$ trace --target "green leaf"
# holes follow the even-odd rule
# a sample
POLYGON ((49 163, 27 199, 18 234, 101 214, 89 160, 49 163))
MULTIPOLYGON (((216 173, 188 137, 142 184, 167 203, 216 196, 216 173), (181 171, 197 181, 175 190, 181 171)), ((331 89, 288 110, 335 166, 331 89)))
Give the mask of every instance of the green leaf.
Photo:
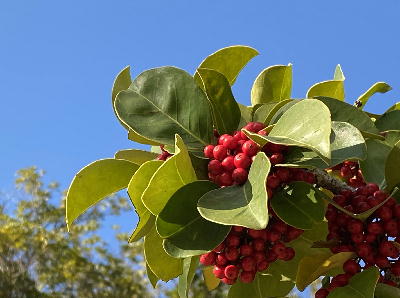
POLYGON ((324 169, 328 167, 332 167, 343 162, 343 161, 352 159, 363 160, 367 157, 367 149, 365 141, 359 130, 350 124, 345 122, 332 121, 332 131, 330 136, 331 158, 329 165, 325 163, 319 158, 317 154, 311 151, 307 151, 301 148, 293 148, 286 157, 285 167, 288 164, 295 165, 301 167, 314 167, 324 169))
MULTIPOLYGON (((161 143, 148 139, 141 135, 129 128, 128 127, 124 124, 122 124, 128 128, 129 129, 128 134, 128 139, 135 142, 142 144, 148 145, 157 146, 161 145, 161 143)), ((120 122, 122 123, 121 120, 120 122)))
POLYGON ((387 186, 386 189, 390 191, 398 184, 400 183, 400 173, 399 169, 400 165, 400 141, 398 141, 395 145, 390 151, 387 157, 385 164, 385 178, 387 186))
POLYGON ((265 123, 263 124, 269 124, 271 120, 278 111, 284 106, 288 103, 292 101, 293 100, 287 99, 289 100, 283 100, 279 102, 272 102, 264 104, 261 105, 255 112, 253 116, 253 121, 265 123))
POLYGON ((344 81, 345 79, 345 77, 341 68, 341 66, 342 65, 338 64, 335 69, 334 76, 334 80, 344 81))
POLYGON ((155 225, 150 232, 145 236, 144 241, 144 253, 146 261, 152 272, 160 279, 164 281, 168 281, 182 274, 182 259, 173 258, 164 251, 162 244, 163 240, 157 233, 155 225))
POLYGON ((397 102, 397 103, 390 107, 385 113, 387 113, 394 110, 400 110, 400 102, 397 102))
POLYGON ((129 161, 138 165, 141 165, 146 162, 157 158, 158 154, 155 153, 142 150, 132 149, 128 149, 124 150, 121 150, 115 153, 115 159, 120 159, 129 161))
POLYGON ((286 99, 290 99, 291 95, 292 83, 292 64, 286 65, 277 65, 269 67, 263 70, 258 76, 253 84, 251 91, 251 101, 252 105, 260 104, 265 103, 276 101, 281 101, 286 99))
POLYGON ((202 82, 206 94, 211 104, 217 130, 221 134, 230 134, 237 129, 241 116, 241 111, 232 93, 232 91, 228 81, 221 73, 211 69, 198 69, 197 72, 202 82))
POLYGON ((367 149, 367 159, 360 161, 360 165, 364 179, 368 182, 375 183, 379 185, 383 185, 385 178, 385 163, 388 155, 391 149, 391 147, 381 141, 373 139, 369 139, 366 141, 367 149))
POLYGON ((387 144, 392 147, 399 141, 400 141, 400 130, 393 130, 391 131, 385 132, 384 140, 386 144, 387 144))
MULTIPOLYGON (((208 158, 200 157, 199 156, 194 154, 191 152, 189 152, 189 154, 193 168, 196 174, 198 180, 207 180, 209 179, 208 174, 208 164, 210 160, 208 158)), ((203 155, 205 154, 203 153, 202 153, 203 155)))
POLYGON ((192 257, 190 258, 185 258, 183 261, 183 271, 182 275, 179 276, 178 287, 178 294, 180 298, 183 298, 188 297, 188 293, 198 265, 199 261, 199 257, 192 257))
POLYGON ((391 86, 384 82, 377 82, 372 86, 364 93, 356 100, 360 102, 361 102, 363 107, 365 106, 371 96, 378 92, 381 93, 385 93, 391 90, 392 88, 391 86))
POLYGON ((321 101, 329 108, 331 115, 332 121, 336 121, 347 122, 351 124, 357 128, 361 131, 364 131, 377 134, 379 132, 375 126, 374 122, 370 118, 367 114, 354 106, 336 99, 327 97, 317 97, 317 99, 321 101))
POLYGON ((387 285, 382 283, 378 283, 375 289, 374 297, 379 298, 396 298, 400 297, 400 289, 392 286, 387 285))
POLYGON ((310 88, 307 92, 306 98, 313 98, 317 96, 320 96, 334 98, 339 100, 344 101, 345 96, 344 87, 344 81, 342 80, 327 80, 329 81, 324 81, 316 84, 311 87, 310 88))
POLYGON ((206 266, 208 267, 204 267, 202 271, 204 280, 204 282, 208 290, 211 291, 218 287, 218 286, 220 283, 220 279, 216 277, 213 273, 213 266, 206 266))
POLYGON ((306 287, 314 281, 321 276, 326 275, 330 270, 338 268, 342 268, 343 264, 348 260, 356 255, 352 252, 344 252, 333 254, 330 252, 323 252, 325 253, 316 254, 308 256, 303 257, 299 264, 296 280, 296 286, 300 291, 304 291, 306 287))
POLYGON ((143 136, 159 143, 173 145, 175 132, 179 134, 185 142, 189 148, 201 148, 210 143, 213 137, 212 116, 207 98, 203 92, 196 84, 191 76, 183 70, 173 67, 162 67, 145 71, 134 80, 128 90, 121 91, 118 95, 115 102, 115 107, 119 118, 133 130, 143 136))
POLYGON ((142 196, 142 200, 144 204, 154 215, 158 215, 171 197, 178 189, 187 184, 196 180, 197 180, 196 174, 193 169, 189 155, 185 145, 179 135, 174 136, 176 140, 175 149, 175 154, 162 164, 152 177, 142 196))
POLYGON ((331 123, 329 110, 323 103, 316 100, 302 100, 291 107, 283 114, 269 134, 268 136, 261 136, 257 134, 245 131, 246 135, 261 146, 265 145, 268 142, 293 146, 305 147, 314 151, 328 164, 331 157, 330 146, 331 123))
POLYGON ((154 289, 155 288, 156 288, 157 283, 159 280, 159 279, 151 270, 147 263, 146 264, 146 273, 150 282, 154 289))
POLYGON ((269 160, 263 152, 259 152, 251 166, 248 177, 248 181, 244 185, 240 186, 235 185, 210 191, 200 198, 198 205, 198 209, 201 215, 207 220, 225 225, 237 225, 247 227, 253 229, 263 229, 267 226, 268 220, 268 214, 267 203, 268 197, 265 182, 271 167, 269 160))
MULTIPOLYGON (((259 54, 256 50, 252 48, 247 46, 236 45, 234 46, 227 47, 219 50, 207 57, 200 65, 198 69, 202 68, 206 68, 215 70, 224 75, 228 80, 231 86, 233 85, 237 77, 240 72, 244 67, 251 59, 259 54)), ((199 78, 197 72, 194 77, 197 81, 199 78)))
POLYGON ((268 123, 269 125, 276 124, 283 114, 294 105, 300 102, 301 101, 297 99, 293 99, 287 102, 283 105, 276 111, 274 113, 270 119, 269 123, 268 123))
POLYGON ((387 112, 383 114, 380 118, 375 121, 375 124, 379 131, 398 130, 400 130, 400 110, 392 110, 394 111, 387 112))
POLYGON ((138 165, 125 160, 107 159, 103 159, 94 162, 88 165, 79 171, 73 179, 67 193, 66 202, 66 223, 69 230, 71 225, 75 219, 85 212, 89 208, 97 203, 104 198, 122 189, 126 188, 132 176, 138 168, 138 165))
POLYGON ((329 293, 329 298, 342 298, 346 297, 363 298, 373 298, 375 290, 376 285, 379 278, 379 269, 376 267, 371 267, 366 270, 362 271, 362 272, 355 275, 351 278, 347 286, 337 288, 329 293))
POLYGON ((163 161, 150 161, 143 163, 133 176, 130 181, 127 190, 132 203, 139 218, 139 221, 135 230, 131 236, 128 242, 133 242, 137 241, 146 235, 154 225, 155 221, 155 217, 151 213, 145 206, 142 201, 142 196, 144 191, 147 187, 153 175, 163 163, 163 161))
POLYGON ((258 298, 273 297, 264 292, 262 287, 262 283, 265 278, 258 275, 252 283, 243 283, 239 281, 232 285, 228 293, 228 298, 241 298, 245 297, 258 298))
POLYGON ((366 139, 368 138, 373 139, 381 140, 385 140, 385 137, 381 136, 383 135, 377 134, 376 134, 364 131, 361 131, 362 136, 366 139))
POLYGON ((271 206, 280 219, 290 225, 304 230, 312 228, 315 223, 323 222, 325 211, 325 204, 323 200, 324 194, 320 191, 309 184, 304 182, 294 182, 278 192, 276 192, 271 200, 271 206))
MULTIPOLYGON (((117 95, 120 91, 128 89, 131 83, 130 66, 126 66, 125 68, 120 71, 114 81, 112 89, 112 96, 111 94, 112 105, 115 115, 117 116, 114 105, 115 100, 117 95)), ((126 125, 121 121, 117 118, 121 124, 124 128, 128 129, 128 126, 126 125)))

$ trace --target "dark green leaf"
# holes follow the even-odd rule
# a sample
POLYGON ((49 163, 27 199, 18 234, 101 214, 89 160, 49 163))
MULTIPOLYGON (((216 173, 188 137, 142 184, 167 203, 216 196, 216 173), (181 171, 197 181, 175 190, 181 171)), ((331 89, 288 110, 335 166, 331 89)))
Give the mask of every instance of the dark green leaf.
POLYGON ((267 226, 268 220, 268 214, 267 203, 268 197, 265 182, 271 166, 269 160, 265 154, 261 152, 257 154, 249 172, 248 180, 243 186, 232 186, 216 189, 205 194, 198 202, 198 210, 203 217, 214 222, 226 225, 237 225, 247 227, 253 229, 263 229, 267 226))
POLYGON ((342 80, 331 80, 327 81, 324 81, 316 84, 311 87, 310 88, 307 92, 306 98, 313 98, 317 96, 321 96, 334 98, 338 100, 344 101, 345 96, 344 89, 344 81, 342 80))
POLYGON ((385 178, 385 165, 386 159, 391 149, 388 145, 381 141, 373 139, 369 139, 366 141, 367 147, 367 157, 364 161, 360 161, 360 165, 364 179, 368 182, 375 183, 379 185, 383 185, 385 178))
POLYGON ((372 86, 364 93, 357 99, 360 103, 361 102, 363 107, 365 106, 371 96, 378 92, 381 93, 385 93, 391 90, 392 88, 391 86, 384 82, 377 82, 372 86))
POLYGON ((376 120, 375 124, 379 131, 398 130, 400 130, 400 110, 392 110, 394 111, 387 112, 380 117, 380 118, 376 120))
MULTIPOLYGON (((208 174, 208 164, 210 160, 207 158, 201 157, 192 153, 193 152, 189 152, 189 154, 193 168, 196 174, 198 180, 207 180, 209 179, 208 174)), ((201 154, 204 155, 203 151, 201 154)))
POLYGON ((221 134, 230 134, 235 130, 236 130, 239 124, 241 116, 241 112, 237 103, 232 93, 232 91, 228 81, 221 73, 211 69, 198 69, 197 72, 203 84, 204 90, 211 104, 216 127, 218 132, 221 134))
POLYGON ((281 101, 286 99, 290 99, 291 95, 292 81, 292 65, 291 64, 287 65, 277 65, 269 67, 265 69, 259 74, 254 83, 251 90, 251 101, 252 105, 260 104, 265 103, 276 101, 281 101))
POLYGON ((264 104, 261 105, 255 112, 253 116, 253 121, 260 122, 261 122, 265 124, 269 124, 271 120, 278 111, 279 110, 288 103, 292 101, 293 100, 287 99, 289 100, 283 100, 279 102, 272 102, 264 104))
POLYGON ((199 262, 199 257, 188 257, 190 258, 185 258, 183 261, 183 271, 182 275, 179 276, 178 289, 178 294, 180 298, 184 298, 188 297, 188 292, 190 288, 193 279, 199 262))
POLYGON ((321 101, 328 107, 331 113, 331 117, 333 121, 347 122, 351 124, 357 128, 361 131, 365 131, 377 134, 379 132, 375 126, 374 123, 367 114, 354 106, 336 99, 327 97, 316 97, 321 101))
POLYGON ((378 283, 375 289, 375 296, 373 297, 380 298, 396 298, 400 297, 400 289, 392 286, 387 285, 382 283, 378 283))
POLYGON ((391 131, 385 132, 384 140, 386 144, 387 144, 392 147, 399 141, 400 141, 400 130, 393 130, 391 131))
POLYGON ((387 187, 385 188, 389 191, 391 191, 394 187, 400 183, 400 170, 399 172, 400 166, 400 141, 398 141, 395 145, 390 151, 387 157, 385 164, 385 176, 387 187))
POLYGON ((158 154, 155 153, 142 150, 132 149, 128 149, 124 150, 121 150, 115 153, 115 159, 120 159, 129 161, 135 163, 135 164, 140 165, 147 161, 153 160, 157 158, 158 154))
POLYGON ((158 215, 164 207, 170 198, 178 189, 187 184, 197 180, 196 174, 192 166, 190 157, 183 141, 177 134, 176 137, 175 154, 162 164, 152 177, 147 187, 142 196, 142 200, 144 204, 154 215, 158 215))
MULTIPOLYGON (((259 54, 256 50, 250 47, 246 46, 237 45, 224 48, 217 51, 206 58, 200 65, 198 69, 202 68, 206 68, 215 70, 219 72, 225 76, 228 80, 231 86, 233 85, 237 77, 240 72, 244 67, 251 59, 259 54)), ((199 80, 198 74, 195 74, 195 79, 199 80)))
POLYGON ((163 163, 163 161, 148 161, 141 165, 140 167, 133 176, 129 183, 127 190, 132 203, 139 218, 139 221, 135 230, 131 236, 128 242, 134 242, 140 239, 146 235, 150 230, 154 226, 155 218, 151 213, 144 205, 142 201, 142 197, 143 193, 147 187, 153 175, 163 163))
POLYGON ((66 223, 69 230, 72 222, 89 208, 97 203, 104 198, 118 191, 127 187, 131 178, 139 166, 126 160, 106 159, 102 159, 89 164, 78 172, 72 181, 67 193, 66 202, 66 223))
POLYGON ((379 278, 379 269, 373 266, 353 276, 350 280, 348 285, 343 287, 339 287, 334 290, 329 294, 329 298, 342 298, 346 297, 363 298, 373 298, 375 290, 376 285, 379 278))
POLYGON ((252 121, 252 107, 248 107, 239 103, 238 104, 239 108, 241 112, 241 118, 238 127, 240 128, 246 125, 247 123, 252 121))
POLYGON ((271 131, 268 136, 263 136, 245 131, 247 136, 262 146, 269 142, 293 146, 305 147, 314 151, 328 164, 331 157, 330 146, 331 123, 329 110, 322 102, 315 100, 302 100, 291 107, 283 114, 271 131))
POLYGON ((119 118, 133 130, 143 136, 147 138, 163 144, 174 145, 174 136, 176 133, 180 135, 189 148, 200 148, 210 143, 213 137, 212 116, 207 98, 203 91, 198 87, 191 76, 183 70, 173 67, 162 67, 146 71, 139 75, 132 83, 129 89, 119 92, 115 102, 115 107, 119 118))
POLYGON ((304 229, 311 229, 315 223, 323 222, 325 211, 325 205, 323 199, 324 194, 320 191, 309 184, 304 182, 295 182, 290 184, 285 188, 275 193, 271 200, 271 206, 280 219, 281 219, 288 224, 297 228, 304 229))

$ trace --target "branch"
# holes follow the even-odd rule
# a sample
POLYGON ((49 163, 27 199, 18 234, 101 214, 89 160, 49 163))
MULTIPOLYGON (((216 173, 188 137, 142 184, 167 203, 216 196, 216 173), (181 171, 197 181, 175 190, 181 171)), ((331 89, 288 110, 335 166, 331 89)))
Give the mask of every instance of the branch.
POLYGON ((347 190, 354 191, 355 189, 344 182, 330 175, 325 171, 320 169, 314 168, 316 169, 309 169, 306 171, 310 172, 315 175, 316 180, 318 185, 322 187, 331 191, 336 194, 340 193, 343 190, 347 190))

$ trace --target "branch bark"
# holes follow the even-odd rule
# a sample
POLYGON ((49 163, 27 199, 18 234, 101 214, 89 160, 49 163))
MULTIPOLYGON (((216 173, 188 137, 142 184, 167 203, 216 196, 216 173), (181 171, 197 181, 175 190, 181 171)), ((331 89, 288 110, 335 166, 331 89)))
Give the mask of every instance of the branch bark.
POLYGON ((309 172, 315 175, 317 184, 318 185, 333 192, 334 194, 338 194, 339 193, 343 190, 347 190, 354 191, 355 189, 344 182, 330 175, 325 171, 320 169, 308 169, 309 172))

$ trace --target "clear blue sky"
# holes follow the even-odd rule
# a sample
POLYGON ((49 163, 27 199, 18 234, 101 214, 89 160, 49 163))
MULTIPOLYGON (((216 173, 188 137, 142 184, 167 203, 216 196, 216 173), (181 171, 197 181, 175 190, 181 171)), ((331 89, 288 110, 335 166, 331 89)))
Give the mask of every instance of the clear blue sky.
MULTIPOLYGON (((139 146, 127 140, 125 131, 114 117, 110 100, 110 91, 114 77, 124 66, 131 65, 134 77, 144 69, 172 64, 192 73, 205 56, 222 47, 237 44, 249 45, 259 50, 261 55, 255 58, 241 74, 234 88, 235 97, 242 103, 248 103, 251 85, 258 73, 268 65, 293 63, 294 78, 293 97, 303 97, 309 86, 319 81, 331 79, 336 64, 341 64, 346 77, 346 98, 351 102, 377 81, 386 81, 395 89, 384 95, 376 95, 367 110, 380 113, 400 99, 400 41, 399 37, 400 19, 400 4, 398 0, 368 1, 229 1, 225 0, 201 1, 99 1, 14 1, 2 1, 0 8, 0 191, 11 190, 15 171, 20 168, 35 165, 48 171, 48 180, 58 180, 65 189, 80 168, 96 159, 110 157, 119 149, 139 146)), ((123 220, 124 230, 130 230, 134 225, 131 219, 123 220)))

